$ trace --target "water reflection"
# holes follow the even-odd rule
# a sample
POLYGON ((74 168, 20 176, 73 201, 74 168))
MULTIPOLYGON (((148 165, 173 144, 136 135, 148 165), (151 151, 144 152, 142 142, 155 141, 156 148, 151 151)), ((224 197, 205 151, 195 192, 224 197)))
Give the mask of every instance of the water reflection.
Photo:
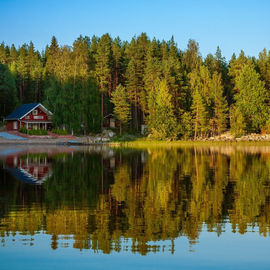
POLYGON ((63 248, 70 246, 80 249, 90 249, 105 253, 127 251, 143 254, 166 251, 175 252, 175 238, 188 237, 191 246, 199 242, 200 234, 205 229, 218 235, 224 233, 230 224, 232 231, 242 234, 253 229, 258 236, 269 236, 270 212, 270 148, 251 147, 241 148, 232 147, 152 149, 144 150, 98 148, 83 148, 51 147, 53 148, 19 149, 0 149, 0 179, 1 189, 0 232, 3 246, 10 237, 25 244, 34 245, 36 235, 41 233, 50 235, 50 244, 52 249, 63 248))

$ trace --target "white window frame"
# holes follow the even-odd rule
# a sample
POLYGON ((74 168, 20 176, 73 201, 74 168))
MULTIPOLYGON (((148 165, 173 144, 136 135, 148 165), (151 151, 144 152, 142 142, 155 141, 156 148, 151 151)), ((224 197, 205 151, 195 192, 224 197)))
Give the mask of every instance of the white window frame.
POLYGON ((13 129, 16 130, 18 129, 18 122, 17 121, 13 121, 13 129))
POLYGON ((33 115, 38 115, 38 110, 36 109, 34 110, 33 111, 33 115))

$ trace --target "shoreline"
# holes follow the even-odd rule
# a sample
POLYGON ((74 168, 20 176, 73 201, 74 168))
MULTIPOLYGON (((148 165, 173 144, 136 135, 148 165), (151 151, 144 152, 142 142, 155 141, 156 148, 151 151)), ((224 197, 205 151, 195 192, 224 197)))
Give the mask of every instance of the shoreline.
POLYGON ((83 145, 87 146, 92 145, 104 145, 112 147, 129 147, 133 148, 150 147, 166 147, 197 146, 238 146, 236 145, 251 146, 255 145, 258 146, 270 146, 270 140, 260 141, 225 141, 213 140, 211 141, 207 140, 185 141, 184 140, 170 141, 140 140, 129 141, 97 142, 88 142, 79 137, 73 140, 67 139, 49 139, 45 138, 21 140, 12 140, 0 138, 0 145, 78 145, 83 146, 83 145))

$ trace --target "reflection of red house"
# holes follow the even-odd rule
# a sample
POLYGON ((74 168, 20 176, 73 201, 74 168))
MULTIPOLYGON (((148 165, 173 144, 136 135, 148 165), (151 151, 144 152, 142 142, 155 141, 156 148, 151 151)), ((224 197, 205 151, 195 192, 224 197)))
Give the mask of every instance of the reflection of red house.
POLYGON ((51 162, 49 161, 47 156, 25 156, 22 158, 19 156, 13 155, 11 155, 6 158, 6 165, 9 169, 10 172, 17 178, 24 182, 39 184, 43 183, 51 174, 51 162))
POLYGON ((61 153, 72 153, 76 151, 76 149, 67 147, 62 147, 58 146, 56 147, 47 147, 29 148, 8 148, 0 149, 0 159, 3 159, 6 169, 16 178, 21 181, 25 183, 36 184, 41 184, 49 178, 52 174, 52 158, 54 154, 61 153))
POLYGON ((47 130, 52 128, 52 113, 48 110, 40 103, 32 103, 28 104, 23 104, 4 119, 7 121, 6 129, 7 131, 18 130, 22 127, 24 127, 27 129, 43 129, 47 130))

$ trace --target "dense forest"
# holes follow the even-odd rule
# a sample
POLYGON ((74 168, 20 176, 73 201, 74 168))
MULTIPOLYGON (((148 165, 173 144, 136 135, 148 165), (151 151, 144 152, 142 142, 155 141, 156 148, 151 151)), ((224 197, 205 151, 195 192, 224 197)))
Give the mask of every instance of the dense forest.
POLYGON ((259 54, 258 58, 246 56, 242 50, 237 57, 234 53, 230 60, 226 61, 218 46, 215 54, 209 54, 204 58, 200 55, 198 42, 190 39, 185 50, 179 49, 173 38, 168 41, 150 40, 145 33, 133 38, 130 42, 122 41, 118 38, 112 39, 109 34, 98 37, 78 37, 71 46, 59 46, 56 38, 52 37, 51 43, 41 52, 36 50, 33 43, 23 45, 18 48, 7 45, 3 42, 0 46, 0 115, 2 119, 21 103, 41 102, 54 113, 54 125, 79 134, 95 133, 100 132, 105 115, 113 112, 127 132, 140 132, 141 124, 146 124, 151 137, 157 139, 180 139, 199 138, 218 135, 228 130, 237 136, 247 133, 260 132, 268 132, 270 128, 269 108, 270 86, 270 52, 265 49, 259 54))

